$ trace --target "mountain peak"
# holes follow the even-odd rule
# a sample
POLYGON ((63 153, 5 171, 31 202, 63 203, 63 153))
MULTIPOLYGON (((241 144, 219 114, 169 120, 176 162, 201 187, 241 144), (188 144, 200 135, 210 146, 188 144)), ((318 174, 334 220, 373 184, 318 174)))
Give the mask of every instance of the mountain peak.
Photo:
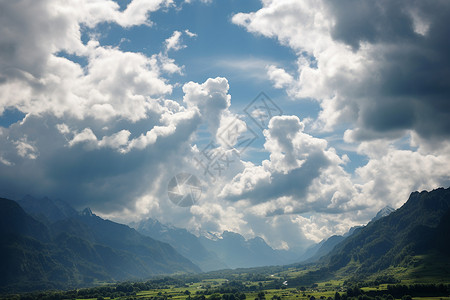
POLYGON ((372 222, 376 221, 382 218, 387 216, 393 212, 395 211, 395 209, 389 206, 385 206, 385 207, 381 209, 371 221, 372 222))
POLYGON ((211 251, 207 250, 201 243, 199 238, 185 229, 176 227, 172 225, 164 224, 155 219, 148 218, 137 223, 130 224, 139 232, 154 239, 168 243, 184 256, 186 257, 196 264, 204 271, 209 271, 229 268, 225 263, 221 261, 217 255, 211 251))
POLYGON ((88 207, 84 209, 81 213, 82 216, 87 216, 92 217, 90 216, 95 216, 92 212, 90 208, 88 207))
POLYGON ((202 231, 200 235, 200 237, 204 238, 208 240, 215 241, 223 239, 222 234, 217 233, 209 231, 202 231))

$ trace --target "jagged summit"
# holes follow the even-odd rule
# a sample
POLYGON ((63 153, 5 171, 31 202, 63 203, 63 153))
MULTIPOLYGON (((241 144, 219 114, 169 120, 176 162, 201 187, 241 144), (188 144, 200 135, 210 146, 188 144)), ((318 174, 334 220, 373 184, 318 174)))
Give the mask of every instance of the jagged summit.
POLYGON ((391 214, 391 213, 395 211, 395 209, 389 206, 385 206, 385 207, 381 209, 371 221, 372 222, 376 221, 391 214))
POLYGON ((89 216, 87 217, 95 216, 95 215, 89 207, 85 208, 81 213, 82 216, 89 216))
POLYGON ((199 266, 204 271, 210 271, 228 268, 228 266, 218 258, 216 254, 204 247, 200 242, 199 238, 185 229, 169 225, 164 224, 155 219, 148 218, 137 223, 131 223, 130 225, 143 234, 152 238, 168 243, 183 255, 199 266))

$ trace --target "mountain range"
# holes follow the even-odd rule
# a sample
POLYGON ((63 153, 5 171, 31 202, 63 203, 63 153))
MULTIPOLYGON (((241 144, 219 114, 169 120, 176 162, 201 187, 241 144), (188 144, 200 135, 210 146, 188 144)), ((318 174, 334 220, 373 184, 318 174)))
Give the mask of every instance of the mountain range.
POLYGON ((420 277, 429 276, 437 276, 450 279, 450 188, 440 188, 429 192, 425 191, 412 193, 407 201, 403 206, 383 217, 376 218, 367 225, 335 246, 331 251, 319 260, 322 270, 336 274, 358 276, 363 276, 392 270, 399 267, 406 271, 408 276, 420 277))
MULTIPOLYGON (((357 276, 363 277, 395 270, 403 270, 409 276, 440 276, 450 279, 450 246, 450 188, 440 188, 432 191, 413 192, 403 206, 396 210, 388 206, 381 209, 367 225, 354 227, 342 236, 335 235, 311 247, 304 253, 294 254, 270 248, 263 239, 257 237, 253 239, 247 240, 239 234, 231 232, 224 232, 221 236, 213 238, 204 236, 196 237, 186 231, 182 231, 191 236, 198 246, 198 240, 205 250, 219 258, 223 263, 232 268, 265 265, 287 264, 292 259, 303 262, 292 265, 314 264, 318 269, 316 273, 320 276, 324 274, 346 276, 357 276)), ((153 233, 160 231, 159 238, 172 244, 177 249, 181 246, 188 247, 189 243, 182 243, 176 247, 176 239, 168 239, 177 228, 156 223, 159 229, 150 226, 153 233), (161 238, 162 231, 166 237, 161 238)), ((155 224, 155 220, 146 220, 143 224, 147 222, 155 224)), ((308 273, 311 278, 319 277, 308 273)), ((189 254, 184 254, 191 259, 189 254)))
MULTIPOLYGON (((351 228, 350 228, 348 232, 343 235, 334 235, 330 237, 311 247, 312 251, 307 251, 304 256, 304 263, 310 263, 318 261, 321 258, 326 255, 333 250, 335 246, 336 246, 354 234, 358 233, 364 226, 356 226, 351 228)), ((376 215, 368 224, 369 224, 389 215, 396 210, 391 207, 387 206, 379 211, 376 215)))
MULTIPOLYGON (((139 232, 152 238, 166 242, 173 246, 176 250, 196 264, 205 272, 229 268, 249 268, 262 266, 279 265, 285 265, 298 262, 311 263, 316 261, 331 251, 338 244, 362 228, 362 226, 353 227, 345 234, 341 236, 335 235, 318 243, 311 246, 303 252, 296 250, 282 250, 274 249, 267 244, 261 237, 255 237, 250 239, 246 239, 241 235, 235 232, 225 231, 220 235, 212 234, 205 234, 198 237, 184 229, 169 225, 163 224, 156 220, 150 218, 136 223, 131 223, 130 226, 134 228, 139 232)), ((377 215, 370 221, 372 222, 390 214, 394 209, 387 206, 378 212, 377 215)))
POLYGON ((156 220, 150 218, 136 223, 129 224, 139 232, 152 238, 166 242, 173 246, 176 250, 196 264, 205 272, 229 268, 240 268, 255 267, 271 265, 281 265, 301 261, 301 256, 296 251, 276 250, 269 246, 262 238, 258 237, 250 239, 246 239, 241 235, 235 232, 225 231, 219 236, 211 234, 196 236, 185 229, 163 224, 156 220))
POLYGON ((64 201, 50 199, 46 197, 39 199, 27 196, 16 202, 2 198, 0 204, 1 212, 0 237, 2 241, 0 265, 4 271, 0 277, 2 289, 7 291, 74 287, 99 283, 144 278, 157 274, 168 274, 176 272, 205 272, 229 268, 240 268, 288 264, 309 258, 308 262, 312 262, 327 254, 336 245, 352 233, 355 227, 343 236, 333 236, 310 248, 308 253, 300 254, 294 251, 274 250, 260 237, 246 240, 243 236, 237 233, 226 231, 220 236, 207 237, 203 236, 198 237, 184 229, 164 224, 152 219, 130 224, 135 229, 98 217, 88 208, 79 213, 64 201))
POLYGON ((232 268, 239 268, 296 263, 290 266, 314 265, 314 271, 300 273, 297 283, 314 282, 321 278, 337 276, 365 278, 374 274, 404 274, 411 277, 450 278, 450 188, 440 188, 433 191, 413 192, 403 206, 396 210, 389 207, 383 208, 366 226, 354 227, 342 236, 333 236, 311 247, 304 253, 273 249, 261 238, 246 239, 240 234, 226 231, 219 236, 210 237, 194 235, 186 230, 163 224, 150 218, 130 225, 134 228, 97 217, 89 208, 78 212, 65 202, 46 198, 38 199, 29 196, 17 202, 0 197, 0 292, 26 291, 40 289, 67 288, 92 285, 109 282, 147 278, 157 274, 187 273, 232 268))
POLYGON ((273 265, 280 265, 292 263, 299 260, 300 255, 293 251, 273 249, 260 237, 255 237, 250 239, 246 239, 241 235, 235 232, 225 231, 220 236, 213 239, 204 236, 200 236, 200 241, 204 247, 213 252, 231 268, 244 268, 273 265))
POLYGON ((163 224, 156 220, 151 218, 135 223, 131 223, 130 226, 133 227, 142 234, 169 244, 173 247, 181 254, 189 259, 201 268, 205 272, 209 271, 229 268, 229 266, 218 257, 213 251, 209 251, 200 241, 198 237, 189 232, 185 229, 163 224))
POLYGON ((137 231, 127 226, 103 219, 95 215, 88 209, 79 214, 69 206, 47 199, 37 200, 29 197, 19 202, 22 206, 11 200, 0 198, 0 270, 0 291, 23 291, 54 288, 64 288, 95 284, 104 281, 108 282, 147 278, 153 275, 180 272, 200 272, 199 268, 169 245, 138 233, 137 231))

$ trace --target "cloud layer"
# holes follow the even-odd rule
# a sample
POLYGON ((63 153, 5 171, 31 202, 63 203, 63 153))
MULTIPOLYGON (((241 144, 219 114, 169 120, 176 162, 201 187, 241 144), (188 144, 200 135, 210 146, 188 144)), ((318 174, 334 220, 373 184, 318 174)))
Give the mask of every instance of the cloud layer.
POLYGON ((396 138, 411 129, 423 138, 432 139, 448 138, 450 123, 448 95, 450 91, 450 84, 444 78, 449 77, 450 63, 447 55, 450 45, 447 38, 449 34, 448 21, 450 6, 446 1, 434 1, 426 4, 420 1, 345 1, 339 4, 333 1, 265 1, 263 8, 256 12, 235 14, 233 22, 244 27, 250 32, 276 38, 284 45, 292 48, 298 54, 297 73, 292 75, 274 65, 269 67, 268 74, 277 87, 286 87, 292 96, 300 98, 310 97, 318 100, 322 108, 317 124, 329 131, 337 125, 353 121, 355 127, 349 130, 348 136, 359 141, 388 137, 396 138))
POLYGON ((350 219, 361 220, 376 208, 387 203, 396 207, 402 204, 412 190, 430 189, 449 184, 448 162, 450 158, 448 154, 450 119, 450 84, 446 80, 450 67, 448 56, 448 21, 450 14, 450 4, 444 1, 433 1, 427 4, 417 1, 346 1, 338 4, 333 1, 306 1, 282 0, 276 1, 262 1, 262 8, 255 12, 234 14, 232 21, 254 34, 276 39, 297 53, 297 72, 290 72, 276 65, 267 65, 267 75, 275 87, 285 89, 290 96, 301 101, 312 98, 319 103, 321 110, 311 127, 317 132, 330 132, 337 135, 345 129, 344 140, 347 145, 337 144, 339 153, 353 148, 356 153, 367 158, 368 163, 357 168, 352 175, 342 169, 348 161, 348 156, 336 156, 336 151, 323 140, 313 138, 302 132, 304 126, 295 121, 288 126, 293 132, 281 125, 278 133, 273 133, 275 122, 265 135, 266 139, 265 149, 270 152, 270 159, 259 166, 250 165, 223 190, 238 197, 246 197, 261 204, 254 206, 265 214, 308 211, 328 220, 334 219, 330 213, 338 212, 344 216, 350 211, 359 211, 350 219), (323 145, 314 149, 313 145, 323 145))
MULTIPOLYGON (((18 199, 27 193, 69 200, 77 207, 91 206, 97 213, 122 221, 150 216, 188 228, 194 232, 231 230, 250 236, 261 235, 274 247, 301 249, 332 234, 342 234, 351 226, 366 222, 384 205, 401 206, 411 191, 450 185, 450 140, 449 32, 450 4, 445 1, 344 1, 338 5, 333 1, 310 1, 280 0, 262 1, 262 8, 254 12, 235 14, 232 19, 236 29, 276 41, 295 52, 297 60, 286 70, 273 59, 252 58, 251 69, 258 70, 258 81, 272 82, 274 88, 286 90, 288 96, 301 106, 303 101, 316 101, 321 108, 316 119, 306 119, 292 114, 272 116, 257 126, 252 119, 270 116, 261 105, 249 115, 232 111, 232 104, 239 96, 231 95, 230 79, 211 75, 196 83, 185 76, 186 70, 174 58, 198 38, 187 28, 171 29, 155 53, 127 51, 101 42, 102 25, 112 25, 124 30, 153 26, 152 14, 169 9, 184 9, 171 0, 134 0, 122 9, 115 1, 61 1, 0 0, 0 115, 19 110, 24 117, 0 129, 0 195, 18 199), (190 208, 177 207, 167 199, 167 182, 179 172, 191 172, 203 181, 203 198, 190 208), (349 156, 363 157, 365 161, 352 170, 349 156), (260 146, 253 142, 260 137, 260 146)), ((225 65, 242 73, 249 70, 245 60, 225 60, 210 65, 225 65)), ((215 5, 210 1, 184 1, 190 5, 215 5)))

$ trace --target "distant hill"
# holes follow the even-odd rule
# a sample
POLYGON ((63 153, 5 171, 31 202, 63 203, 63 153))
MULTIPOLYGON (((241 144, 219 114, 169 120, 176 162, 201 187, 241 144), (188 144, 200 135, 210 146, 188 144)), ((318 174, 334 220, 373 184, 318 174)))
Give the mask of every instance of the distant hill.
POLYGON ((272 265, 281 265, 296 262, 299 256, 296 252, 292 252, 281 250, 275 250, 268 245, 262 238, 258 237, 247 240, 241 235, 237 233, 226 231, 218 238, 214 238, 203 236, 198 237, 189 232, 185 229, 163 224, 156 220, 152 219, 148 219, 130 225, 141 233, 148 236, 168 243, 183 255, 199 266, 204 271, 210 271, 231 268, 239 268, 254 267, 272 265))
POLYGON ((214 239, 208 238, 204 236, 200 236, 200 241, 205 248, 213 252, 231 268, 244 268, 274 265, 281 265, 291 263, 298 257, 296 253, 284 250, 276 250, 272 248, 261 238, 257 237, 247 240, 240 234, 228 231, 224 231, 220 238, 214 239))
POLYGON ((53 208, 59 206, 48 199, 44 199, 41 207, 28 200, 22 203, 30 214, 34 212, 41 218, 45 218, 48 222, 39 221, 22 209, 16 202, 6 199, 0 198, 0 279, 0 292, 26 291, 53 288, 67 288, 94 284, 100 281, 112 281, 145 278, 157 274, 168 274, 176 272, 200 272, 199 268, 186 258, 181 255, 167 243, 160 242, 140 234, 130 227, 100 218, 87 210, 82 213, 64 215, 64 210, 45 209, 46 204, 53 208), (40 213, 49 211, 48 216, 40 213))
MULTIPOLYGON (((307 258, 303 263, 310 263, 315 262, 332 251, 337 245, 341 243, 349 237, 359 232, 364 226, 356 226, 351 228, 348 232, 343 235, 334 235, 323 241, 318 244, 320 245, 315 247, 315 251, 310 255, 307 258)), ((387 216, 395 210, 389 206, 386 206, 377 213, 376 215, 369 223, 376 221, 382 218, 387 216)))
POLYGON ((336 246, 329 254, 322 258, 320 262, 325 265, 327 270, 333 272, 337 271, 341 274, 371 274, 385 270, 390 267, 400 267, 414 269, 434 261, 441 261, 441 266, 436 268, 448 269, 440 274, 450 279, 450 269, 448 264, 450 256, 449 238, 450 234, 450 188, 441 188, 429 192, 425 191, 412 193, 406 203, 399 209, 371 222, 357 233, 351 236, 336 246))
POLYGON ((334 249, 335 246, 340 243, 346 239, 346 237, 339 235, 334 235, 323 241, 320 244, 320 245, 313 255, 303 262, 306 263, 310 263, 315 262, 327 254, 334 249))
POLYGON ((343 235, 334 235, 328 238, 323 240, 307 249, 306 253, 303 255, 304 259, 303 258, 302 263, 311 263, 315 262, 333 250, 335 246, 342 242, 347 238, 360 230, 364 226, 356 226, 351 228, 350 228, 348 232, 343 235))
POLYGON ((214 252, 208 250, 202 245, 197 237, 185 229, 178 228, 173 226, 165 225, 156 220, 150 218, 139 222, 130 224, 133 227, 142 234, 169 244, 173 247, 181 254, 189 259, 198 266, 205 272, 215 270, 225 269, 229 267, 224 262, 220 260, 214 252))

